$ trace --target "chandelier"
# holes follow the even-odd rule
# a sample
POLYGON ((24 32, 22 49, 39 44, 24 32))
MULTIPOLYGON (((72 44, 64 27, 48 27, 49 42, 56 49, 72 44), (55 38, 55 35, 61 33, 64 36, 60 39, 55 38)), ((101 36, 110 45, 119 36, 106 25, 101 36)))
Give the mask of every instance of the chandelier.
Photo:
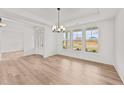
POLYGON ((2 23, 2 18, 0 18, 0 27, 5 27, 6 25, 3 21, 2 23))
POLYGON ((61 25, 60 24, 60 8, 57 8, 58 14, 58 24, 57 25, 53 25, 52 30, 54 32, 59 32, 57 33, 61 32, 65 32, 65 27, 61 25))

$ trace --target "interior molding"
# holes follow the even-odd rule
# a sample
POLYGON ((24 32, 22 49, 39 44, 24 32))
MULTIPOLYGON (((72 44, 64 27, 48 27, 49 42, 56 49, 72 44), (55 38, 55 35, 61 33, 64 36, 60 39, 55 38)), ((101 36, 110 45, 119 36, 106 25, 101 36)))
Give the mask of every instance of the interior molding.
POLYGON ((79 28, 77 29, 82 29, 81 26, 84 25, 92 24, 97 25, 94 23, 101 21, 105 21, 111 19, 112 19, 113 21, 114 17, 110 18, 100 19, 98 20, 88 21, 84 23, 75 25, 68 26, 67 29, 67 30, 71 30, 75 29, 79 28))
MULTIPOLYGON (((30 17, 25 17, 27 16, 20 15, 16 13, 10 12, 9 10, 1 9, 3 12, 3 17, 5 14, 5 18, 8 19, 15 21, 17 21, 21 23, 29 22, 27 23, 31 24, 29 23, 35 24, 49 26, 50 25, 49 22, 44 21, 40 19, 42 21, 35 20, 30 17), (8 14, 10 15, 7 15, 8 14), (14 15, 14 16, 13 17, 13 15, 14 15), (16 16, 16 17, 15 18, 15 16, 16 16), (21 20, 20 21, 20 19, 21 19, 21 20)), ((37 17, 37 16, 36 15, 36 17, 37 17)))
POLYGON ((81 20, 85 18, 90 17, 96 15, 100 15, 100 10, 98 8, 97 11, 93 13, 87 14, 89 15, 81 16, 67 20, 61 22, 62 24, 66 23, 65 24, 72 21, 80 20, 81 18, 81 20))

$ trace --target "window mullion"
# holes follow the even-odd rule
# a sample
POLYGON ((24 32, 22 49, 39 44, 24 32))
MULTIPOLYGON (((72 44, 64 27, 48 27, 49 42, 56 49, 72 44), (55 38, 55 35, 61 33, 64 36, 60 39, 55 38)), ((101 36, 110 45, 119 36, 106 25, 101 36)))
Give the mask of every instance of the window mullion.
POLYGON ((66 31, 66 48, 68 48, 68 44, 67 41, 68 43, 67 37, 68 39, 68 33, 66 31))
POLYGON ((74 32, 70 31, 70 43, 71 47, 69 48, 73 49, 73 33, 74 32))
POLYGON ((83 30, 82 33, 82 50, 84 53, 86 45, 85 34, 85 30, 83 30))

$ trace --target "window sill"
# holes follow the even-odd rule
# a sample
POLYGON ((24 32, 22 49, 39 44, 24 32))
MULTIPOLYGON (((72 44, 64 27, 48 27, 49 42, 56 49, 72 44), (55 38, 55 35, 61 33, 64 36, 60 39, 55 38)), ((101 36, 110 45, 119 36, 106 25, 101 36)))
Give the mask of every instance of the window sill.
POLYGON ((62 50, 70 52, 74 52, 81 53, 89 54, 96 55, 100 55, 100 53, 96 53, 83 51, 78 51, 70 49, 62 49, 62 50))

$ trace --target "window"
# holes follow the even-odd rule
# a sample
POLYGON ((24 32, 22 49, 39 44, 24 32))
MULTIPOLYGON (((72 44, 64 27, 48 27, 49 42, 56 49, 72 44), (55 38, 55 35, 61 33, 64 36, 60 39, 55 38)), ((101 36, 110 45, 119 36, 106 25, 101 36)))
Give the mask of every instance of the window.
POLYGON ((92 29, 87 29, 86 32, 86 47, 85 51, 88 52, 98 52, 98 29, 96 28, 90 28, 92 29))
POLYGON ((71 46, 71 39, 70 41, 71 37, 70 39, 71 35, 70 32, 68 32, 64 33, 64 34, 63 47, 65 49, 72 47, 71 46))
POLYGON ((67 47, 67 42, 66 37, 67 39, 66 33, 64 33, 63 44, 63 48, 66 49, 67 47))
POLYGON ((75 31, 77 32, 73 32, 73 50, 81 51, 82 49, 82 31, 75 31))
POLYGON ((71 34, 70 33, 72 32, 67 32, 67 48, 71 48, 71 34))
POLYGON ((82 31, 83 30, 79 31, 81 30, 77 31, 74 31, 66 32, 62 35, 64 36, 63 43, 63 48, 66 49, 71 49, 77 51, 81 51, 90 52, 97 53, 98 51, 98 44, 99 30, 97 27, 91 27, 93 28, 88 28, 82 31))

